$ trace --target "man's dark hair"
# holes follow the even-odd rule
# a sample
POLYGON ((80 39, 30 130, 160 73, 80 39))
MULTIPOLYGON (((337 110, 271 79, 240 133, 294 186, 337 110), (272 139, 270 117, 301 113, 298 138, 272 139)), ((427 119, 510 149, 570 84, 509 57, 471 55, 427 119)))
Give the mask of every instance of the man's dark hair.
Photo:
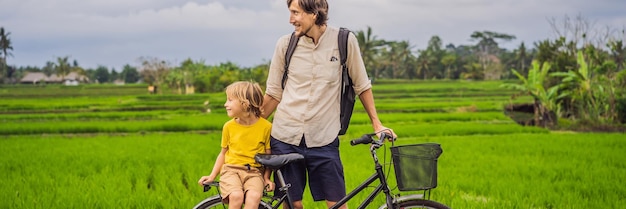
MULTIPOLYGON (((318 15, 316 17, 315 24, 319 26, 324 25, 325 25, 328 19, 328 5, 326 0, 298 0, 299 5, 304 11, 305 12, 310 14, 314 14, 318 15)), ((290 5, 294 0, 287 0, 287 6, 289 7, 290 5)))

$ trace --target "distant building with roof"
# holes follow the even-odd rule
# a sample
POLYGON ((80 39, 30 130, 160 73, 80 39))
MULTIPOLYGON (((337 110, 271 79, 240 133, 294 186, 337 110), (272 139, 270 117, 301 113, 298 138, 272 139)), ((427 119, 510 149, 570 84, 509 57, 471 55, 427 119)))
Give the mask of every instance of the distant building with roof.
POLYGON ((58 76, 54 74, 50 76, 46 76, 43 72, 28 72, 21 80, 20 78, 20 83, 25 84, 40 84, 44 83, 51 84, 77 85, 81 83, 89 83, 89 78, 83 75, 79 75, 77 72, 72 72, 67 75, 63 77, 58 76))

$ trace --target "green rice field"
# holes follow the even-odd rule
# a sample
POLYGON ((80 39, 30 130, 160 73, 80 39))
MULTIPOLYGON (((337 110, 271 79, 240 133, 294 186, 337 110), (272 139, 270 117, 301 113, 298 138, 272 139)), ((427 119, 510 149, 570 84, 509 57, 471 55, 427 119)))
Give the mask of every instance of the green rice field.
MULTIPOLYGON (((216 191, 204 193, 196 181, 203 175, 209 174, 218 151, 222 124, 229 119, 223 109, 224 93, 178 95, 167 93, 153 95, 148 93, 145 85, 26 86, 0 86, 0 208, 190 208, 216 191)), ((513 208, 534 209, 621 208, 626 204, 626 138, 624 133, 579 133, 520 126, 503 114, 503 106, 510 103, 531 102, 530 98, 520 97, 513 101, 509 97, 516 92, 500 88, 501 81, 384 81, 375 84, 373 88, 379 115, 385 126, 392 128, 400 136, 394 145, 438 142, 444 150, 438 161, 438 186, 431 191, 431 199, 446 204, 452 208, 491 209, 513 208)), ((349 191, 371 174, 373 168, 367 145, 350 146, 349 141, 373 130, 361 106, 357 103, 348 134, 342 137, 341 152, 349 191)), ((325 208, 325 203, 315 202, 305 195, 305 208, 325 208)), ((381 160, 389 160, 389 143, 378 152, 381 160)), ((387 165, 391 187, 396 188, 393 167, 387 165)), ((365 193, 348 203, 350 208, 357 208, 365 193)), ((384 202, 379 198, 369 208, 376 208, 384 202)))

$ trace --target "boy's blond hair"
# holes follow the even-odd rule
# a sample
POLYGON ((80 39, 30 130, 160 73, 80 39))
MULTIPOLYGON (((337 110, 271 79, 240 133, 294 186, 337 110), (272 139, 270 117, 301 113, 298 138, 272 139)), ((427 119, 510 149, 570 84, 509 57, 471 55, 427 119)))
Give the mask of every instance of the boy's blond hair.
POLYGON ((244 111, 254 114, 256 117, 260 117, 262 112, 261 107, 263 103, 263 93, 261 88, 258 83, 249 81, 237 81, 227 86, 225 90, 227 97, 237 99, 241 102, 243 107, 244 111))

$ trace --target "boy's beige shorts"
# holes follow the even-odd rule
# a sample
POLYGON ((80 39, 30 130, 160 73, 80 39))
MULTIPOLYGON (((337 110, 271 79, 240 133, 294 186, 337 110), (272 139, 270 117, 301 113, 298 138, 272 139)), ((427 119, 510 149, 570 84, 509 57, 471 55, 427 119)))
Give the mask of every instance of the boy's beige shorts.
POLYGON ((230 165, 226 164, 222 166, 220 174, 220 178, 219 183, 220 187, 220 191, 223 199, 227 201, 227 198, 232 192, 241 191, 245 194, 248 191, 256 191, 262 194, 264 187, 263 172, 259 168, 235 165, 230 165))

